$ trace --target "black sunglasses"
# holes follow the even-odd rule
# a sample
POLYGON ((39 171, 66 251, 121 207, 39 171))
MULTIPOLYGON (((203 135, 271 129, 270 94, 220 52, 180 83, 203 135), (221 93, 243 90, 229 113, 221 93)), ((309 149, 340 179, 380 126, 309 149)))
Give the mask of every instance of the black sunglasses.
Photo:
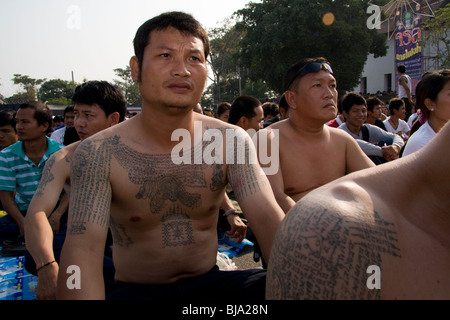
POLYGON ((320 62, 310 62, 297 71, 297 72, 290 82, 286 88, 289 89, 292 84, 297 78, 313 72, 315 73, 320 71, 323 70, 333 74, 331 67, 328 63, 320 62))

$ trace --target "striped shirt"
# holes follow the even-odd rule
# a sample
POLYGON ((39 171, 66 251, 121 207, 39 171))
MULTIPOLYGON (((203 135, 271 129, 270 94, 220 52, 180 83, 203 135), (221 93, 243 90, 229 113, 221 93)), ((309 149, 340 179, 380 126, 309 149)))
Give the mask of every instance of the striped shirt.
POLYGON ((25 154, 23 148, 23 142, 20 141, 4 149, 0 153, 0 190, 15 192, 15 201, 20 211, 26 211, 30 202, 38 186, 46 160, 55 152, 64 147, 64 146, 52 140, 47 137, 47 144, 48 146, 45 154, 40 161, 39 165, 35 165, 25 154))

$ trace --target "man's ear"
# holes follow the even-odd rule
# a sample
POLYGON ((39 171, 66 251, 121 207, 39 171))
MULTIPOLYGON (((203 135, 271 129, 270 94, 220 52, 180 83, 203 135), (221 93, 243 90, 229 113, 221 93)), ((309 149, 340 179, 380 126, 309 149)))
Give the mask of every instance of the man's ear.
POLYGON ((285 97, 286 101, 290 107, 290 108, 294 109, 298 109, 297 108, 295 100, 295 97, 296 93, 290 90, 287 90, 285 93, 285 97))
POLYGON ((120 116, 118 112, 115 112, 111 114, 107 117, 110 119, 111 126, 112 126, 119 123, 120 116))
POLYGON ((248 119, 244 116, 242 116, 239 120, 236 125, 244 129, 245 130, 247 130, 248 126, 248 119))
POLYGON ((129 64, 130 66, 132 79, 136 82, 139 82, 140 78, 139 64, 138 59, 136 56, 133 56, 130 60, 129 64))

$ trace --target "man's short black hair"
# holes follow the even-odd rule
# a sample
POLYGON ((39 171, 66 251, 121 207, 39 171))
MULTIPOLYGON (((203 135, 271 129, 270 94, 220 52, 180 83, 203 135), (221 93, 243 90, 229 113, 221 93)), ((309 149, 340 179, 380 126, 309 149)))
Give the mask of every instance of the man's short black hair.
POLYGON ((406 73, 406 66, 404 65, 399 65, 397 68, 398 72, 402 73, 406 73))
POLYGON ((80 85, 76 88, 72 98, 72 100, 75 104, 78 103, 89 105, 91 106, 95 104, 99 105, 103 112, 104 110, 106 117, 115 112, 119 112, 119 123, 125 119, 127 102, 122 92, 118 87, 113 85, 106 81, 89 81, 80 85))
POLYGON ((15 118, 16 112, 13 110, 0 110, 0 126, 5 126, 9 125, 13 127, 16 132, 16 122, 15 118))
POLYGON ((150 41, 150 33, 155 30, 162 31, 172 27, 184 34, 190 34, 198 38, 203 41, 205 60, 208 56, 210 51, 210 42, 207 33, 196 19, 191 15, 181 12, 174 11, 165 13, 150 19, 140 26, 133 41, 135 54, 138 60, 139 68, 139 81, 142 68, 144 50, 150 41))
POLYGON ((367 103, 364 97, 360 94, 356 92, 351 92, 344 95, 344 96, 341 101, 342 110, 346 112, 346 113, 350 113, 351 108, 355 105, 363 105, 367 107, 367 103))
POLYGON ((261 106, 261 102, 257 99, 253 97, 249 96, 240 96, 234 100, 231 106, 230 111, 228 122, 232 124, 236 125, 243 115, 248 119, 251 119, 256 116, 255 108, 261 106))

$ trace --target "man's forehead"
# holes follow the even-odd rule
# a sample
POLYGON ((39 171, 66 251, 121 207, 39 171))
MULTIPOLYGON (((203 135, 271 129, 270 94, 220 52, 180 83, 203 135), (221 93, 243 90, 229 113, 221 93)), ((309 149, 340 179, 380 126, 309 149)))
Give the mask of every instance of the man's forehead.
POLYGON ((352 109, 356 109, 354 110, 359 109, 357 110, 362 109, 367 109, 365 105, 364 104, 358 105, 360 104, 355 104, 350 108, 352 109))
POLYGON ((202 51, 204 48, 203 40, 188 32, 184 32, 177 29, 173 27, 169 27, 161 30, 153 30, 149 35, 149 40, 148 45, 160 46, 169 45, 173 40, 191 44, 193 46, 201 46, 202 51), (171 38, 168 34, 172 34, 171 38))

